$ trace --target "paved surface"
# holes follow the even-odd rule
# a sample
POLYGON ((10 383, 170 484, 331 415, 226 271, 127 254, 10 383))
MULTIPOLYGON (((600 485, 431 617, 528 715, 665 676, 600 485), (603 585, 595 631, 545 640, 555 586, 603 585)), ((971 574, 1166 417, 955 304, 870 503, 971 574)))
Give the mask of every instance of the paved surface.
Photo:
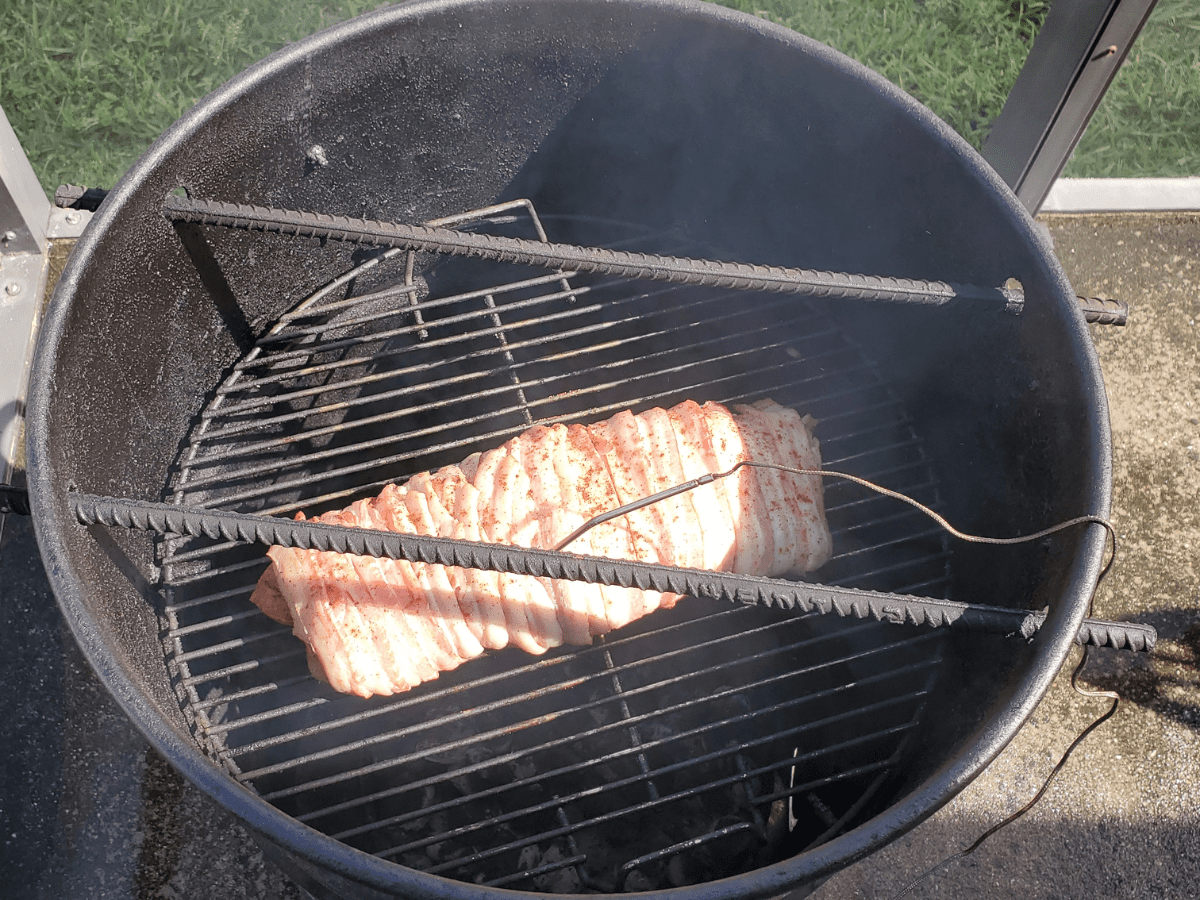
MULTIPOLYGON (((1110 296, 1130 302, 1132 319, 1126 328, 1093 328, 1108 391, 1114 439, 1114 522, 1122 545, 1117 564, 1095 597, 1096 616, 1150 623, 1159 631, 1159 647, 1150 658, 1116 651, 1094 651, 1080 680, 1084 687, 1116 689, 1124 698, 1116 716, 1083 742, 1037 806, 1024 817, 991 837, 973 855, 938 872, 906 895, 912 898, 968 897, 1073 900, 1200 897, 1200 583, 1196 557, 1200 549, 1200 216, 1190 215, 1044 216, 1070 280, 1079 294, 1110 296)), ((1064 670, 1026 728, 976 782, 928 822, 882 852, 835 876, 814 895, 819 900, 891 898, 933 864, 970 845, 980 834, 1031 799, 1061 754, 1084 727, 1107 708, 1108 701, 1081 697, 1070 689, 1070 672, 1064 670)))
MULTIPOLYGON (((1200 602, 1195 555, 1200 543, 1200 216, 1107 216, 1046 219, 1077 291, 1126 298, 1134 309, 1128 328, 1095 331, 1112 405, 1116 461, 1115 520, 1123 545, 1118 565, 1096 598, 1096 615, 1151 622, 1160 632, 1159 650, 1149 659, 1105 650, 1093 654, 1083 680, 1090 686, 1115 688, 1127 698, 1117 715, 1084 742, 1042 801, 1028 816, 990 838, 979 851, 914 888, 909 897, 1044 898, 1200 898, 1200 602)), ((0 552, 0 789, 0 896, 44 898, 239 898, 297 900, 304 895, 258 852, 233 821, 180 779, 141 739, 92 677, 62 625, 43 577, 28 523, 10 517, 0 552)), ((967 791, 912 834, 826 883, 815 895, 819 900, 894 897, 914 876, 967 844, 1031 797, 1070 741, 1107 705, 1072 693, 1066 671, 1016 741, 967 791)))
POLYGON ((234 820, 177 775, 148 745, 95 678, 62 621, 44 575, 29 521, 10 516, 5 526, 0 563, 0 767, 0 897, 45 900, 241 900, 298 900, 306 896, 264 858, 234 820))

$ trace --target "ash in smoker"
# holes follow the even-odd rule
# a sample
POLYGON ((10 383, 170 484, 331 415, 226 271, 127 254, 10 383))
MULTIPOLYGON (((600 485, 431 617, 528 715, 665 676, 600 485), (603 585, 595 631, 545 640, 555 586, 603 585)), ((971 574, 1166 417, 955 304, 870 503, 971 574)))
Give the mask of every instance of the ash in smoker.
POLYGON ((778 723, 755 713, 767 699, 723 682, 669 684, 646 692, 638 681, 657 683, 662 673, 622 670, 627 685, 606 676, 584 687, 561 732, 571 737, 522 753, 520 733, 482 745, 470 743, 466 723, 456 723, 436 739, 454 748, 426 746, 425 764, 442 768, 440 783, 419 799, 428 816, 411 824, 428 836, 399 858, 402 863, 468 881, 555 893, 616 892, 684 886, 714 880, 775 861, 789 826, 785 799, 760 799, 787 790, 793 748, 770 738, 778 723))
POLYGON ((855 625, 859 653, 833 624, 751 609, 732 609, 698 600, 622 637, 516 665, 507 650, 482 658, 470 678, 450 672, 428 701, 406 699, 394 739, 368 738, 373 751, 359 760, 362 782, 352 791, 341 779, 307 795, 308 806, 290 811, 343 841, 411 868, 470 883, 551 893, 621 892, 673 888, 712 881, 775 863, 850 826, 893 766, 920 701, 899 688, 904 677, 856 675, 853 663, 876 628, 855 625), (898 699, 886 700, 870 682, 878 682, 898 699))
MULTIPOLYGON (((787 825, 786 804, 778 799, 765 808, 754 803, 755 796, 766 793, 762 777, 751 777, 720 789, 689 793, 667 778, 649 778, 624 790, 641 794, 640 802, 646 809, 608 821, 598 821, 554 839, 523 846, 517 861, 519 870, 530 873, 526 882, 542 892, 557 893, 642 891, 701 883, 744 871, 766 862, 787 825), (683 795, 666 803, 652 804, 678 794, 683 795)), ((689 781, 724 782, 756 767, 753 759, 735 752, 725 758, 689 772, 689 781)), ((564 828, 587 818, 582 804, 574 803, 556 808, 557 818, 564 828)), ((637 796, 625 797, 626 808, 639 805, 637 796)), ((784 787, 778 776, 768 782, 774 790, 784 787)), ((663 725, 653 729, 662 740, 663 725)))

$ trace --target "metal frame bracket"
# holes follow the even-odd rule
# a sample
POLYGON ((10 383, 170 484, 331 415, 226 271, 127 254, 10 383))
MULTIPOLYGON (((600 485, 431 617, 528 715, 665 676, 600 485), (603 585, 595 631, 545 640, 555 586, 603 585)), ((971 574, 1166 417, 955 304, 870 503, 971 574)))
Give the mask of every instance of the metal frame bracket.
POLYGON ((35 335, 42 308, 48 273, 50 244, 52 240, 78 237, 93 214, 84 210, 56 209, 49 201, 2 108, 0 108, 0 484, 11 483, 21 450, 24 398, 35 335))
POLYGON ((1158 0, 1055 0, 998 118, 981 152, 1031 214, 1036 214, 1082 136, 1090 120, 1158 0))

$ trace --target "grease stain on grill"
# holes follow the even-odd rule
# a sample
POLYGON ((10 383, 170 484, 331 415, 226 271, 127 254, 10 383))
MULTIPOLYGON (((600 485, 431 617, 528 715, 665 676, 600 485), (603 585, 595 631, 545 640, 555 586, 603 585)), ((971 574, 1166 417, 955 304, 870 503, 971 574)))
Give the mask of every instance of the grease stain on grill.
MULTIPOLYGON (((364 851, 412 868, 470 882, 551 892, 620 892, 688 885, 751 870, 824 842, 868 817, 875 794, 900 774, 922 731, 926 701, 936 684, 943 636, 937 632, 784 613, 691 598, 582 648, 561 648, 536 658, 512 649, 490 653, 407 694, 367 701, 334 693, 308 675, 303 645, 248 602, 266 561, 258 548, 164 537, 159 548, 167 602, 161 611, 164 644, 182 708, 213 760, 289 815, 364 851)), ((768 395, 817 418, 825 465, 853 472, 937 506, 937 482, 907 416, 860 350, 811 305, 794 298, 644 284, 389 251, 369 254, 283 317, 234 368, 196 424, 171 488, 178 503, 279 514, 320 512, 498 443, 536 422, 599 420, 621 409, 669 405, 684 399, 746 402, 768 395)), ((917 513, 848 483, 830 482, 825 495, 837 555, 818 575, 823 582, 944 596, 949 586, 946 539, 917 513)), ((545 228, 527 203, 445 222, 545 240, 545 228)), ((612 244, 622 228, 590 219, 557 219, 552 226, 583 242, 612 244)), ((627 231, 644 249, 671 250, 674 238, 627 231)))

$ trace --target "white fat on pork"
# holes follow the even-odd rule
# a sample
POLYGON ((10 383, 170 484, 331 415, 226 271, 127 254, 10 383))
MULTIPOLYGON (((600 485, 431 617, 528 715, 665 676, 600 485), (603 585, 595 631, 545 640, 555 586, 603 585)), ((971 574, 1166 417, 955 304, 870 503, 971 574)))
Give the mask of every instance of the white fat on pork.
MULTIPOLYGON (((320 516, 319 522, 549 550, 592 518, 709 473, 724 473, 746 460, 819 470, 820 454, 811 419, 769 400, 730 409, 716 403, 684 402, 670 409, 623 411, 596 425, 536 426, 498 447, 468 456, 461 464, 415 475, 404 485, 388 485, 378 496, 320 516)), ((271 563, 251 598, 270 617, 289 624, 307 646, 311 669, 336 690, 365 697, 407 691, 486 652, 511 645, 536 655, 564 643, 581 645, 678 600, 677 595, 498 572, 279 547, 268 550, 271 563)), ((820 478, 747 465, 730 475, 592 527, 565 548, 568 553, 769 576, 808 572, 822 565, 832 553, 820 478)))

